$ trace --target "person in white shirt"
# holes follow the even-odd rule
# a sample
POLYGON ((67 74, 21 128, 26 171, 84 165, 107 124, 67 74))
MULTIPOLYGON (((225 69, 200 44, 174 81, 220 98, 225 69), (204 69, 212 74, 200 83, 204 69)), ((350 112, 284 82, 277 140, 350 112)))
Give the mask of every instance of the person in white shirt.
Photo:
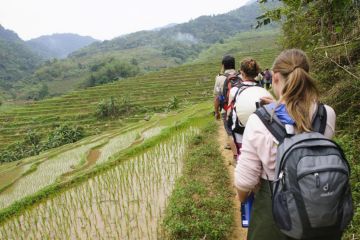
MULTIPOLYGON (((249 58, 242 59, 240 66, 240 71, 242 82, 240 88, 236 87, 233 87, 230 92, 229 98, 229 102, 234 106, 238 95, 247 88, 249 87, 258 85, 258 83, 255 79, 260 72, 260 68, 257 62, 253 59, 249 58)), ((231 117, 232 126, 231 126, 234 142, 237 149, 237 158, 233 161, 235 166, 237 161, 241 153, 242 138, 244 127, 241 123, 237 123, 236 119, 237 117, 236 113, 236 109, 233 107, 227 111, 227 119, 231 117), (241 124, 238 127, 237 124, 241 124)), ((256 100, 254 98, 254 105, 256 100)))
POLYGON ((221 65, 221 70, 220 74, 217 75, 215 79, 214 92, 214 108, 215 118, 218 120, 222 119, 224 126, 226 132, 228 136, 227 142, 225 143, 225 147, 226 149, 230 149, 232 150, 234 155, 236 155, 236 148, 232 140, 232 133, 231 129, 227 126, 226 121, 226 112, 221 108, 220 103, 220 99, 225 96, 223 96, 223 93, 224 83, 226 79, 229 74, 236 74, 235 65, 235 58, 229 55, 227 55, 223 57, 221 65))

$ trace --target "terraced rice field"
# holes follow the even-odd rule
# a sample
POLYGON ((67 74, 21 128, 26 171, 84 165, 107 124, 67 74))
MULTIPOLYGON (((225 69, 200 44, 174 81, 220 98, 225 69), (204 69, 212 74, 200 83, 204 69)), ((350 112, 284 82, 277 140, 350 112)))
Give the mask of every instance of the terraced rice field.
POLYGON ((182 161, 185 151, 187 139, 198 132, 197 128, 190 128, 176 134, 166 141, 159 144, 152 149, 138 156, 131 159, 116 167, 93 178, 86 182, 47 201, 42 203, 3 225, 0 230, 0 239, 156 239, 160 237, 161 233, 158 225, 166 205, 167 198, 170 194, 176 179, 181 174, 182 161))
MULTIPOLYGON (((0 150, 13 143, 21 139, 28 129, 32 129, 39 133, 45 133, 54 126, 66 123, 81 125, 91 134, 95 134, 102 131, 117 128, 125 123, 136 122, 142 119, 149 113, 163 111, 166 107, 172 97, 176 96, 183 105, 190 104, 211 98, 214 79, 220 68, 220 64, 213 61, 212 62, 192 64, 135 77, 119 81, 114 83, 91 88, 79 91, 75 91, 63 96, 29 104, 25 106, 3 112, 0 112, 0 150), (111 96, 116 97, 120 99, 124 98, 128 99, 131 104, 138 109, 131 117, 123 118, 120 120, 110 120, 106 121, 97 119, 95 113, 97 105, 101 100, 111 96)), ((238 55, 236 59, 240 59, 246 56, 251 56, 259 61, 261 65, 268 66, 272 63, 274 55, 279 50, 275 49, 254 52, 238 55)))

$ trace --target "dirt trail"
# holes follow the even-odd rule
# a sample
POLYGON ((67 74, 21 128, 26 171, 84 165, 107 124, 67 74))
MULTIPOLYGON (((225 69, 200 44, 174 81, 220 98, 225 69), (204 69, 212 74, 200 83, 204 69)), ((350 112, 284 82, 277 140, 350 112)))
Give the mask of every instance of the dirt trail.
MULTIPOLYGON (((240 203, 237 197, 235 188, 232 184, 233 194, 234 192, 233 199, 234 203, 235 227, 234 226, 233 231, 230 235, 229 239, 232 240, 245 240, 247 235, 247 229, 241 227, 240 205, 240 203)), ((226 143, 227 136, 222 124, 219 123, 218 132, 219 130, 219 135, 218 142, 219 140, 220 150, 221 152, 224 157, 224 163, 226 166, 228 170, 231 182, 232 183, 234 182, 234 166, 230 164, 233 162, 233 155, 231 150, 228 150, 224 149, 225 141, 226 143)))

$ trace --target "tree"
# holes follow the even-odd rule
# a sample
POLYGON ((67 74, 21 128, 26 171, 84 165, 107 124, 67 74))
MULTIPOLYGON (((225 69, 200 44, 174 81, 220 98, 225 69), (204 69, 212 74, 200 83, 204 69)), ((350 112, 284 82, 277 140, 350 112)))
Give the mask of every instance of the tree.
POLYGON ((49 134, 45 144, 45 149, 49 149, 64 145, 64 144, 73 143, 81 139, 85 136, 85 132, 83 128, 79 126, 72 126, 68 124, 64 124, 57 127, 49 134))
MULTIPOLYGON (((258 23, 257 28, 268 24, 272 21, 277 21, 282 23, 283 37, 282 45, 286 48, 296 47, 304 49, 310 49, 320 45, 327 45, 346 40, 350 36, 354 29, 354 21, 358 18, 360 1, 358 0, 334 0, 330 1, 310 0, 285 0, 281 1, 283 5, 275 9, 270 10, 258 17, 258 23)), ((259 2, 263 3, 268 2, 268 0, 262 0, 259 2)))
POLYGON ((28 146, 29 146, 29 155, 38 155, 40 152, 42 147, 41 144, 41 135, 32 130, 28 130, 27 135, 26 133, 23 145, 28 146))
POLYGON ((39 99, 43 99, 44 98, 49 94, 48 86, 44 83, 41 85, 40 91, 39 89, 39 99))

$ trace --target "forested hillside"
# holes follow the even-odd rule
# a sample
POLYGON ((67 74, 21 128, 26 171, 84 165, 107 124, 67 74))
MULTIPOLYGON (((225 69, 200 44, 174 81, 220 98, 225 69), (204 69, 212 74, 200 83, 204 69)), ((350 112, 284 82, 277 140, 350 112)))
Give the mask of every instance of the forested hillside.
MULTIPOLYGON (((25 42, 14 32, 5 28, 0 25, 0 90, 1 94, 0 99, 23 98, 39 99, 48 95, 48 86, 44 83, 24 81, 24 79, 29 78, 36 70, 40 65, 47 66, 53 62, 57 62, 57 60, 45 61, 45 59, 52 58, 63 58, 72 52, 97 40, 89 37, 84 37, 74 34, 55 34, 51 36, 45 36, 25 42)), ((53 68, 57 68, 55 64, 53 68)))
MULTIPOLYGON (((100 52, 102 53, 119 50, 131 49, 146 46, 156 48, 164 54, 169 54, 177 60, 182 62, 196 55, 201 49, 201 44, 212 44, 217 42, 221 42, 225 39, 235 35, 240 32, 250 30, 256 22, 255 20, 263 11, 257 2, 255 2, 228 13, 210 16, 202 16, 186 23, 180 24, 154 31, 141 31, 116 38, 110 41, 106 41, 93 44, 86 48, 72 54, 72 56, 90 56, 100 52), (173 52, 168 52, 173 48, 173 52)), ((275 4, 268 4, 269 7, 275 4)))
POLYGON ((232 37, 226 39, 222 42, 213 44, 208 48, 201 52, 197 58, 193 62, 206 62, 210 60, 218 60, 220 55, 221 56, 228 54, 232 54, 235 52, 239 53, 254 52, 260 52, 265 51, 269 49, 274 49, 278 48, 277 41, 278 43, 280 32, 278 28, 266 30, 264 29, 261 31, 255 29, 253 30, 239 33, 232 37))
POLYGON ((91 37, 87 36, 79 36, 81 35, 66 33, 68 34, 55 34, 51 35, 43 36, 33 39, 26 41, 26 45, 39 55, 46 59, 57 58, 61 59, 62 58, 66 58, 68 54, 69 54, 90 44, 97 41, 97 40, 91 37))
MULTIPOLYGON (((1 24, 0 26, 0 92, 7 94, 7 92, 12 86, 15 81, 19 80, 27 75, 31 74, 34 69, 40 62, 40 57, 34 53, 26 46, 25 42, 20 39, 17 34, 10 30, 5 29, 1 24)), ((7 97, 11 97, 8 94, 7 97)))

